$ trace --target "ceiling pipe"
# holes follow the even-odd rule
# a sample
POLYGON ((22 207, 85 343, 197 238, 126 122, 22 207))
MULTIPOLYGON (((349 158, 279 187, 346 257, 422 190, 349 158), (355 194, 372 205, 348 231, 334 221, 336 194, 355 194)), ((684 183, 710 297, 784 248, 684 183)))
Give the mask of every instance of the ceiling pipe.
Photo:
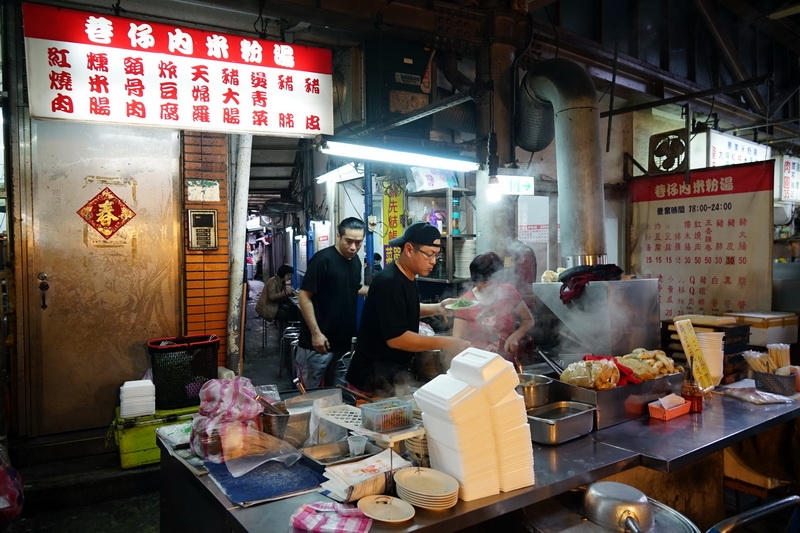
POLYGON ((604 193, 599 128, 600 111, 596 102, 596 89, 587 72, 578 64, 568 60, 558 58, 547 60, 537 64, 527 74, 523 82, 531 98, 520 101, 520 113, 534 112, 532 104, 535 100, 551 103, 553 109, 556 150, 557 176, 559 184, 558 208, 560 216, 561 253, 563 266, 568 268, 580 265, 606 264, 607 260, 605 233, 604 193))

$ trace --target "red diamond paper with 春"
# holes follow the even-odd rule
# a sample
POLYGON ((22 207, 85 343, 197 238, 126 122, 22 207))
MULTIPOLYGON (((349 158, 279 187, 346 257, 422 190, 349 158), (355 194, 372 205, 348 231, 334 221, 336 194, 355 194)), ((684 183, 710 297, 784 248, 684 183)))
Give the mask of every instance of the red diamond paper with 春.
POLYGON ((126 204, 107 187, 106 187, 86 204, 81 208, 77 212, 82 219, 99 233, 107 240, 112 236, 136 215, 126 204))

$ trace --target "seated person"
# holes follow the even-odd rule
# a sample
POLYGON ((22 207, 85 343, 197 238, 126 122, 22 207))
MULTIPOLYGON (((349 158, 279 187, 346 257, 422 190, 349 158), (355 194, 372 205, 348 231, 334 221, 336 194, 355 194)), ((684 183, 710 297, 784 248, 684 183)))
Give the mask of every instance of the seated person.
POLYGON ((469 266, 471 277, 474 287, 463 294, 461 298, 475 300, 481 304, 456 311, 452 336, 468 340, 475 347, 500 354, 509 359, 513 359, 534 323, 534 318, 518 291, 510 284, 497 282, 495 278, 504 268, 502 259, 493 251, 476 256, 469 266))
POLYGON ((299 307, 289 298, 295 294, 291 284, 291 278, 294 270, 291 266, 283 264, 279 267, 276 275, 268 279, 256 305, 256 311, 258 315, 267 320, 275 320, 279 322, 300 321, 299 307))

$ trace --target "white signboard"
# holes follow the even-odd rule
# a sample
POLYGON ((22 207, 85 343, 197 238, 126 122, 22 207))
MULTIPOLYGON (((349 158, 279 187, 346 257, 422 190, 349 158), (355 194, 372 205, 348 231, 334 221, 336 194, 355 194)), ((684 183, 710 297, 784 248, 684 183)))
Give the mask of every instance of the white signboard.
POLYGON ((688 184, 684 173, 633 180, 630 187, 633 215, 631 264, 638 278, 659 278, 661 318, 667 320, 679 315, 695 313, 713 315, 757 309, 771 309, 771 291, 772 229, 769 218, 772 207, 773 175, 774 161, 692 171, 688 184))
POLYGON ((332 76, 332 55, 328 50, 155 23, 26 3, 23 12, 30 108, 32 117, 142 125, 180 129, 306 137, 333 133, 332 76))
POLYGON ((502 195, 534 195, 534 180, 533 176, 523 176, 497 175, 498 181, 502 195))
POLYGON ((780 199, 784 201, 791 201, 793 202, 800 201, 800 159, 795 157, 787 156, 782 156, 777 160, 780 167, 778 170, 780 178, 780 199))
POLYGON ((735 165, 753 162, 765 161, 771 157, 771 150, 769 146, 764 145, 738 137, 722 133, 711 129, 708 133, 708 164, 704 166, 713 167, 735 165))

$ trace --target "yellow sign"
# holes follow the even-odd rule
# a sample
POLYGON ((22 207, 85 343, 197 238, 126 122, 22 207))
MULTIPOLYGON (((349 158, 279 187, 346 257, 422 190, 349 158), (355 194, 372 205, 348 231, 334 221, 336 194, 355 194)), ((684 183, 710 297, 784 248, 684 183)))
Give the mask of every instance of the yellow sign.
POLYGON ((694 378, 699 383, 701 388, 705 390, 714 386, 714 382, 711 376, 703 354, 699 344, 690 319, 683 319, 674 322, 683 348, 691 364, 694 378))
POLYGON ((405 213, 405 190, 402 185, 395 183, 385 183, 383 189, 383 218, 382 222, 385 229, 383 233, 384 254, 385 264, 392 262, 399 256, 400 248, 388 246, 388 242, 397 237, 402 235, 404 228, 401 222, 403 214, 405 213))

